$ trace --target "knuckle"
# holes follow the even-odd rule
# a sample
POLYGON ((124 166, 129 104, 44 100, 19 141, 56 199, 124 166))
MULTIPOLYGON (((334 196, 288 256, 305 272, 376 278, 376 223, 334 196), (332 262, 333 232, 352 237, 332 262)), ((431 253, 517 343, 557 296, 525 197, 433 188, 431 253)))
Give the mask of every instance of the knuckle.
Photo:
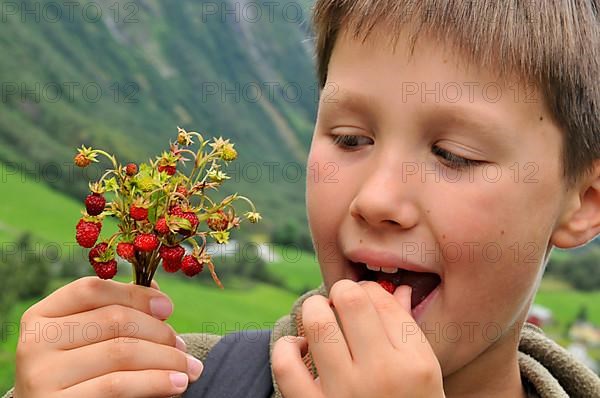
POLYGON ((169 347, 165 353, 164 351, 164 359, 174 371, 175 370, 186 373, 188 367, 187 354, 173 347, 169 347))
POLYGON ((272 366, 273 372, 275 376, 275 377, 280 378, 288 373, 289 373, 289 366, 286 361, 282 360, 275 361, 274 359, 272 366))
POLYGON ((437 370, 435 366, 433 366, 429 363, 424 361, 414 361, 411 366, 413 374, 414 380, 415 380, 423 385, 431 385, 441 376, 437 370))
POLYGON ((26 373, 18 375, 15 381, 15 391, 28 392, 33 392, 38 389, 39 378, 34 376, 31 372, 26 372, 26 373))
POLYGON ((161 322, 161 330, 164 330, 164 334, 167 344, 174 346, 176 345, 176 338, 177 334, 175 330, 170 324, 164 323, 161 322))
POLYGON ((324 297, 318 295, 314 295, 309 297, 303 301, 302 306, 302 311, 304 312, 305 310, 309 312, 315 311, 325 299, 324 297))
POLYGON ((378 312, 388 312, 391 310, 396 308, 398 304, 391 297, 388 300, 387 296, 384 300, 380 300, 374 301, 373 305, 378 312))
POLYGON ((291 362, 288 357, 287 352, 286 346, 287 342, 281 337, 275 344, 273 349, 272 368, 275 375, 277 377, 287 373, 291 362))
POLYGON ((363 306, 367 298, 364 290, 357 285, 348 285, 338 290, 336 295, 333 300, 335 304, 350 308, 358 308, 363 306))
POLYGON ((99 386, 100 394, 99 396, 111 398, 119 398, 124 397, 125 386, 125 382, 122 375, 118 373, 112 373, 103 379, 99 386))
POLYGON ((31 392, 46 388, 47 389, 51 381, 47 374, 48 362, 46 361, 41 361, 37 358, 26 363, 21 363, 17 362, 17 369, 15 381, 15 386, 24 391, 31 392))
POLYGON ((344 279, 340 279, 342 280, 339 280, 333 284, 330 290, 330 298, 333 300, 339 293, 339 292, 344 290, 353 285, 359 286, 356 283, 350 280, 344 279))
POLYGON ((30 322, 37 317, 37 315, 35 305, 34 305, 25 310, 21 316, 20 321, 22 323, 26 323, 30 322))
POLYGON ((100 278, 88 276, 79 279, 72 284, 72 292, 70 292, 73 296, 73 300, 77 302, 86 307, 92 302, 93 298, 97 297, 101 294, 102 284, 103 282, 100 278))
POLYGON ((40 330, 43 328, 39 326, 40 320, 29 316, 22 316, 19 326, 19 336, 16 348, 16 359, 23 359, 29 356, 39 345, 43 341, 40 336, 40 330))
POLYGON ((313 296, 306 299, 302 305, 302 309, 303 323, 306 325, 310 325, 315 324, 319 325, 326 324, 329 319, 321 304, 322 300, 315 296, 313 296))
POLYGON ((20 364, 27 360, 31 353, 32 349, 32 344, 27 344, 25 340, 19 339, 18 343, 17 343, 15 355, 15 360, 17 364, 20 364))
POLYGON ((427 371, 425 375, 426 379, 425 382, 429 385, 433 385, 442 381, 442 376, 441 369, 438 367, 429 367, 429 370, 427 371))
POLYGON ((107 324, 113 325, 117 325, 117 328, 121 328, 128 322, 130 317, 127 310, 122 306, 115 304, 106 307, 106 314, 103 316, 107 324))
POLYGON ((322 337, 327 335, 331 330, 332 326, 335 326, 330 321, 323 319, 317 319, 307 324, 309 328, 314 335, 316 340, 318 341, 320 336, 322 337))
POLYGON ((197 359, 199 358, 192 356, 194 355, 184 353, 174 348, 172 348, 172 350, 174 358, 174 362, 177 370, 184 373, 187 372, 188 368, 188 361, 187 356, 189 355, 197 359))
POLYGON ((134 351, 130 348, 130 344, 123 343, 119 341, 111 341, 109 346, 107 350, 108 352, 109 360, 119 369, 126 369, 129 365, 130 367, 135 356, 134 351))
POLYGON ((307 337, 310 340, 308 341, 317 342, 323 339, 331 338, 332 334, 337 331, 337 326, 336 322, 332 321, 322 315, 318 315, 313 317, 307 317, 303 322, 307 331, 307 337))
POLYGON ((99 278, 91 276, 87 276, 79 279, 73 283, 73 290, 76 291, 90 292, 99 290, 102 286, 103 282, 104 281, 99 278))

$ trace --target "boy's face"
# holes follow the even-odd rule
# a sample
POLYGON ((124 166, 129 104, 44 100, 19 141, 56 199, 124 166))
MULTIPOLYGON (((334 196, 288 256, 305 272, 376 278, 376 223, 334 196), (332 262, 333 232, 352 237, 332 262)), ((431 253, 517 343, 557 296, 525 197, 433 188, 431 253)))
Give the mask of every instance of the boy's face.
POLYGON ((400 38, 394 54, 385 37, 374 31, 364 44, 343 34, 338 37, 329 65, 327 84, 321 96, 318 115, 308 163, 307 200, 309 222, 327 290, 339 279, 360 279, 365 277, 364 266, 351 264, 349 258, 373 253, 376 264, 378 254, 390 253, 441 277, 441 282, 420 313, 413 313, 437 355, 446 377, 468 364, 482 363, 492 358, 514 358, 519 327, 533 297, 546 252, 551 247, 553 230, 564 205, 565 196, 561 168, 561 133, 530 85, 504 84, 492 73, 464 63, 459 55, 423 38, 419 40, 411 59, 406 40, 400 38), (456 171, 446 152, 482 162, 456 171), (336 145, 334 137, 349 136, 336 145))

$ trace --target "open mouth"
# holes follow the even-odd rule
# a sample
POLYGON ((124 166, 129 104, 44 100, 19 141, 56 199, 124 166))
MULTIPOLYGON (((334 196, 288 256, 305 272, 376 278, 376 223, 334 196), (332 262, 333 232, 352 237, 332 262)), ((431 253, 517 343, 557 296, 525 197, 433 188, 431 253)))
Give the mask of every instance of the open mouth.
POLYGON ((435 273, 423 272, 416 272, 398 268, 395 273, 391 273, 380 271, 375 271, 367 268, 366 264, 362 263, 349 262, 352 267, 357 281, 365 280, 378 282, 379 283, 384 281, 391 282, 396 287, 403 285, 408 285, 412 287, 411 302, 411 309, 413 309, 426 299, 441 283, 441 279, 439 275, 435 273))

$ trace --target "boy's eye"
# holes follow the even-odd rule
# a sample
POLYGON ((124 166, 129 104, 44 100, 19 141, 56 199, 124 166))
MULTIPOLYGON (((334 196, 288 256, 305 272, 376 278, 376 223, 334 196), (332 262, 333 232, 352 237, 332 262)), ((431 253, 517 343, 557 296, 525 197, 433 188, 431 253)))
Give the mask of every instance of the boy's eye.
POLYGON ((459 156, 445 150, 437 145, 432 145, 432 152, 436 155, 442 158, 449 167, 456 169, 462 169, 474 166, 485 163, 484 161, 470 159, 459 156))
POLYGON ((363 144, 372 145, 373 141, 371 138, 365 136, 349 135, 336 135, 332 136, 334 144, 343 148, 354 148, 361 144, 361 139, 363 144))
MULTIPOLYGON (((443 159, 447 166, 456 169, 462 169, 479 165, 485 163, 485 161, 469 159, 459 156, 436 145, 432 145, 432 152, 443 159)), ((345 149, 352 149, 362 145, 373 145, 373 140, 369 137, 357 135, 333 135, 332 137, 334 145, 336 145, 345 149)))

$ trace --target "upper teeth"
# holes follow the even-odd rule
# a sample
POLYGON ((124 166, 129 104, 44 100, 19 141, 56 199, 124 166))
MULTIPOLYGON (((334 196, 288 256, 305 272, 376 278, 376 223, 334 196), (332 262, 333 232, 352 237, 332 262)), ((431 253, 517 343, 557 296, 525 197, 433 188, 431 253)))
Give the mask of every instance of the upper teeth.
POLYGON ((367 269, 374 271, 381 271, 385 273, 396 273, 398 272, 398 268, 392 267, 384 267, 372 266, 368 264, 366 264, 367 269))

